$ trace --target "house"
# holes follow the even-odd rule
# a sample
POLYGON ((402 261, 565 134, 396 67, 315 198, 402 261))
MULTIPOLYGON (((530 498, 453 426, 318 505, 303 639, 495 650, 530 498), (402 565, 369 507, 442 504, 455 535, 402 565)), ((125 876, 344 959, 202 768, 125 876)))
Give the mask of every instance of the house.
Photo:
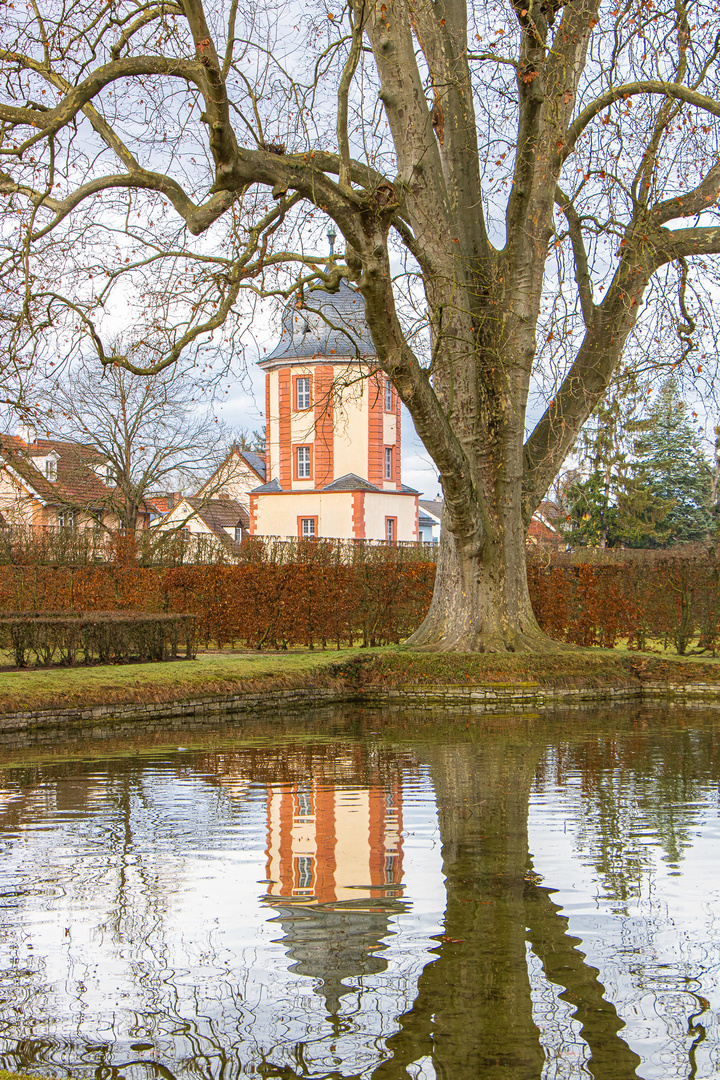
POLYGON ((210 499, 199 496, 179 498, 180 499, 155 527, 162 532, 175 532, 185 540, 194 541, 198 550, 193 554, 210 557, 217 553, 218 544, 230 555, 237 554, 239 546, 248 531, 249 519, 247 507, 235 499, 224 497, 210 499), (208 547, 203 551, 203 542, 208 547))
POLYGON ((154 497, 153 504, 163 516, 153 525, 159 532, 178 531, 186 538, 200 539, 212 536, 232 553, 249 530, 249 492, 265 481, 265 463, 259 455, 234 445, 224 460, 192 497, 185 497, 180 492, 154 497))
POLYGON ((526 548, 540 548, 558 550, 562 543, 562 538, 558 530, 549 518, 545 507, 542 503, 540 508, 534 513, 529 526, 526 541, 526 548))
POLYGON ((249 493, 259 485, 265 484, 266 478, 266 464, 264 459, 255 452, 243 450, 236 444, 231 449, 227 457, 195 494, 200 498, 213 498, 228 497, 237 501, 249 509, 249 493))
MULTIPOLYGON (((562 542, 559 532, 548 515, 552 513, 552 504, 542 503, 531 519, 525 544, 529 548, 552 548, 557 550, 562 542)), ((440 522, 443 506, 442 500, 427 500, 419 499, 419 529, 421 542, 430 543, 438 543, 440 534, 440 522)))
POLYGON ((250 534, 257 536, 325 537, 392 542, 418 540, 418 492, 401 483, 401 403, 393 385, 377 367, 377 358, 364 315, 364 301, 360 292, 343 280, 335 294, 321 289, 310 289, 302 302, 291 301, 283 312, 281 341, 270 354, 258 362, 266 377, 266 481, 250 492, 250 534))
POLYGON ((419 538, 420 542, 437 544, 439 542, 441 517, 443 505, 442 500, 427 500, 419 499, 419 538))
MULTIPOLYGON (((112 507, 115 490, 110 462, 92 447, 69 440, 39 439, 30 426, 22 426, 17 435, 0 434, 0 511, 7 527, 21 527, 36 530, 64 528, 85 529, 101 524, 109 528, 116 527, 117 517, 112 507)), ((150 514, 148 510, 141 514, 142 524, 146 524, 150 514)))

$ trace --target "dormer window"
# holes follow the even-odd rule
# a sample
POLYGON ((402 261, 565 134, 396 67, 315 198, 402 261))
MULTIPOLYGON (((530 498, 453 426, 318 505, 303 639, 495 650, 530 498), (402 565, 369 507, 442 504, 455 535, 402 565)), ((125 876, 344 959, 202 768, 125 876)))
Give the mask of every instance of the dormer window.
POLYGON ((103 462, 93 466, 93 470, 100 480, 106 485, 111 486, 115 484, 115 481, 112 464, 109 462, 103 462))
POLYGON ((53 482, 57 481, 57 464, 59 457, 56 452, 52 451, 42 456, 34 456, 30 459, 33 465, 48 481, 53 482))

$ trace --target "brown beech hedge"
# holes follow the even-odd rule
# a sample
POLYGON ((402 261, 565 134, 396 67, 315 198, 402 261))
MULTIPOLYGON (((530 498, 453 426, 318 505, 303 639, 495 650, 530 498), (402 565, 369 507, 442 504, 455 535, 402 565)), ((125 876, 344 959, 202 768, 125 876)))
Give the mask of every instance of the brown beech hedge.
MULTIPOLYGON (((268 648, 357 644, 374 645, 402 641, 420 623, 429 604, 435 576, 435 564, 422 560, 422 549, 368 547, 350 555, 333 542, 312 541, 265 552, 259 545, 248 549, 248 558, 239 565, 209 564, 164 568, 102 564, 79 566, 0 566, 0 611, 24 612, 41 610, 57 612, 119 611, 185 613, 196 615, 198 639, 207 644, 268 648)), ((720 558, 713 548, 688 547, 658 552, 611 551, 529 556, 528 569, 531 594, 538 621, 551 637, 580 645, 613 647, 620 639, 639 649, 657 641, 684 653, 691 647, 715 651, 720 635, 720 558)))

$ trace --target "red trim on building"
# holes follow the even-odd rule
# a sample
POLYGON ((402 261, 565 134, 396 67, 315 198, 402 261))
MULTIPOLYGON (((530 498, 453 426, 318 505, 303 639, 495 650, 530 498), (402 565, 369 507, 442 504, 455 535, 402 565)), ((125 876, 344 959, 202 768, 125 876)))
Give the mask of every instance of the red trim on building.
POLYGON ((320 489, 334 481, 334 413, 332 395, 332 387, 334 379, 334 367, 322 365, 315 370, 314 418, 315 436, 315 488, 320 489))
POLYGON ((315 833, 317 857, 316 884, 315 892, 318 903, 327 903, 337 899, 337 887, 336 874, 337 870, 336 855, 335 801, 336 789, 330 784, 314 789, 315 805, 315 833))
POLYGON ((419 540, 419 500, 418 496, 415 496, 415 512, 414 535, 414 539, 417 543, 419 540))
POLYGON ((369 864, 371 892, 371 897, 385 897, 385 875, 386 793, 384 789, 378 786, 373 786, 368 790, 369 812, 369 864))
POLYGON ((257 515, 258 495, 251 492, 249 495, 249 535, 256 535, 257 523, 257 515))
POLYGON ((368 405, 368 481, 382 490, 384 473, 384 453, 383 420, 384 416, 383 401, 384 388, 379 376, 375 374, 368 379, 367 391, 369 396, 368 405))
POLYGON ((270 382, 270 373, 266 372, 265 378, 266 384, 265 388, 266 406, 265 414, 266 424, 265 433, 266 441, 265 462, 266 468, 265 479, 268 483, 271 478, 271 441, 273 437, 273 419, 271 415, 270 382))
POLYGON ((281 488, 290 488, 293 466, 290 459, 292 454, 291 443, 291 412, 292 400, 291 369, 289 367, 278 370, 278 414, 279 436, 279 480, 281 488))
POLYGON ((395 477, 396 487, 399 491, 402 485, 401 470, 401 460, 402 456, 401 449, 401 425, 402 421, 401 410, 401 403, 399 395, 395 392, 394 396, 395 402, 396 428, 395 457, 395 477))
POLYGON ((352 534, 354 539, 365 539, 365 491, 358 490, 352 492, 352 534))

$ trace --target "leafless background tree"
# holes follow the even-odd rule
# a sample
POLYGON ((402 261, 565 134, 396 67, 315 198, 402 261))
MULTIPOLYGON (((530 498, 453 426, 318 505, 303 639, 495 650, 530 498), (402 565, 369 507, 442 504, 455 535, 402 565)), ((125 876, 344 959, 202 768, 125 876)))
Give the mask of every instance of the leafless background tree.
POLYGON ((169 488, 189 486, 194 490, 218 465, 229 449, 229 433, 211 414, 198 412, 197 387, 187 376, 138 376, 117 365, 100 366, 90 362, 75 367, 53 382, 47 393, 47 412, 43 420, 53 435, 72 439, 91 446, 106 458, 111 492, 108 505, 100 508, 99 522, 108 511, 116 515, 120 529, 135 531, 139 516, 145 499, 169 488))

